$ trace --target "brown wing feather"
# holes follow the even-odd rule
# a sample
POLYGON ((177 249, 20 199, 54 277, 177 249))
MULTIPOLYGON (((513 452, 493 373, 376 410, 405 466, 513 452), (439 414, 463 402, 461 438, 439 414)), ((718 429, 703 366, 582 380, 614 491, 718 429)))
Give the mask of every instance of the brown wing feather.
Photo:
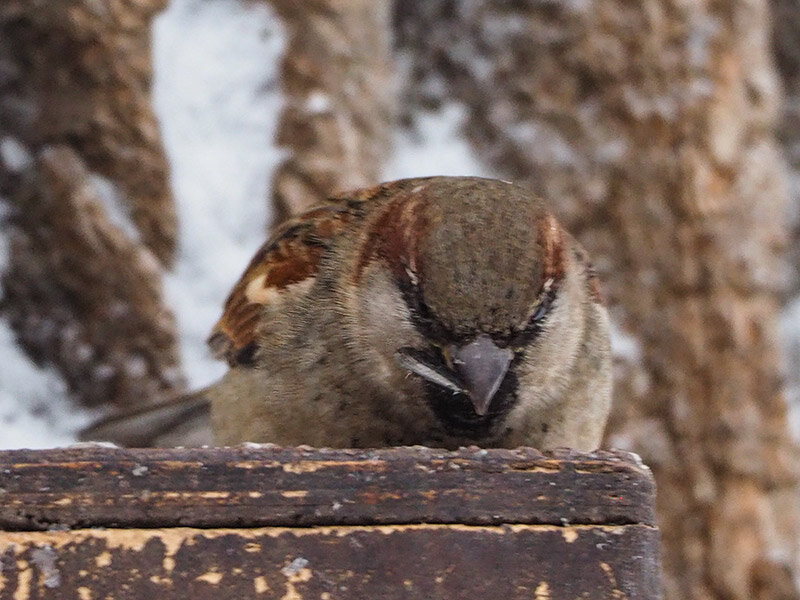
POLYGON ((324 252, 331 240, 342 231, 354 214, 342 205, 326 205, 313 210, 285 223, 268 242, 259 249, 230 293, 225 303, 223 314, 210 335, 208 343, 217 358, 226 359, 230 365, 253 363, 256 346, 258 324, 265 305, 280 301, 290 286, 312 278, 316 275, 324 252))
POLYGON ((415 184, 416 180, 401 180, 339 194, 331 198, 327 203, 284 223, 271 239, 259 249, 226 300, 223 314, 210 335, 208 343, 217 358, 226 359, 231 366, 253 364, 257 347, 257 331, 260 318, 265 306, 286 297, 289 286, 314 278, 319 269, 322 258, 331 241, 343 231, 349 222, 361 215, 361 205, 365 202, 387 197, 399 190, 415 184))
POLYGON ((323 257, 332 240, 336 238, 352 220, 361 217, 363 203, 391 196, 398 191, 420 183, 421 179, 405 179, 347 192, 331 197, 327 203, 284 223, 266 244, 259 249, 228 296, 222 316, 208 338, 208 344, 216 357, 227 360, 231 366, 253 364, 257 347, 257 333, 260 318, 265 306, 274 302, 280 302, 291 285, 312 279, 316 276, 323 257))

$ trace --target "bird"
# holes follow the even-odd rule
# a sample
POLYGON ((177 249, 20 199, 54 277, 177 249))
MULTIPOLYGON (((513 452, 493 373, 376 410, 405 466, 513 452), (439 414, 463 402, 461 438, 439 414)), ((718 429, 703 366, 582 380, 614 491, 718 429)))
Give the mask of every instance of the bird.
POLYGON ((583 248, 560 224, 549 206, 532 192, 511 182, 475 177, 434 176, 399 180, 340 194, 279 226, 250 262, 228 296, 222 313, 207 342, 213 353, 230 367, 220 381, 204 389, 129 413, 108 418, 85 431, 83 439, 106 439, 144 445, 180 429, 196 430, 209 422, 216 445, 234 445, 248 442, 340 448, 364 448, 419 445, 453 449, 464 446, 598 449, 611 404, 612 383, 609 317, 600 292, 598 279, 583 248))

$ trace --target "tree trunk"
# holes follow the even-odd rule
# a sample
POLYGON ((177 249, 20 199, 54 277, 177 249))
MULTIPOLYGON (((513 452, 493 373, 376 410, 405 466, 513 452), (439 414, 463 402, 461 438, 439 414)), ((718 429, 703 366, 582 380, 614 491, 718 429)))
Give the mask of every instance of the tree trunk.
POLYGON ((111 0, 103 3, 90 0, 62 0, 45 3, 34 0, 3 0, 0 10, 0 158, 0 193, 10 195, 15 174, 26 153, 35 154, 45 145, 65 144, 76 150, 91 170, 106 178, 116 187, 144 242, 166 266, 174 261, 177 232, 176 213, 168 182, 168 167, 156 119, 150 104, 151 54, 150 24, 154 15, 165 6, 167 0, 111 0))
POLYGON ((11 207, 8 232, 11 244, 8 270, 3 275, 3 308, 25 349, 39 361, 55 365, 81 401, 90 405, 108 402, 131 406, 182 386, 173 315, 164 307, 161 285, 162 269, 174 259, 177 228, 175 208, 168 185, 168 169, 150 99, 151 56, 149 23, 166 0, 109 1, 73 0, 45 3, 34 0, 5 0, 0 7, 0 194, 11 207))
POLYGON ((658 507, 664 545, 665 586, 667 599, 733 599, 798 597, 791 575, 796 572, 798 528, 797 455, 787 429, 786 403, 781 391, 776 323, 785 274, 781 260, 786 236, 783 213, 786 196, 783 168, 772 133, 779 100, 770 54, 766 1, 619 2, 615 1, 512 3, 498 1, 487 3, 453 2, 397 3, 396 22, 400 46, 411 54, 409 103, 437 103, 437 89, 449 89, 470 108, 467 131, 482 155, 509 177, 526 182, 547 198, 591 252, 603 277, 616 321, 634 335, 622 359, 608 443, 638 451, 654 471, 658 485, 658 507), (430 85, 444 75, 447 86, 430 85))
POLYGON ((273 222, 278 223, 288 217, 304 211, 333 192, 371 185, 380 182, 383 164, 389 152, 391 129, 394 120, 396 97, 391 61, 390 28, 390 4, 368 0, 311 0, 299 3, 291 0, 272 0, 289 33, 289 43, 282 65, 282 81, 286 104, 280 117, 277 144, 288 149, 289 156, 279 167, 273 179, 273 222))
MULTIPOLYGON (((789 175, 791 203, 789 212, 791 232, 790 239, 790 256, 791 264, 800 265, 800 0, 771 0, 773 16, 773 43, 778 70, 783 84, 784 100, 778 126, 776 130, 789 166, 789 175)), ((797 294, 800 290, 800 279, 795 271, 792 283, 792 293, 797 294)))
MULTIPOLYGON (((800 264, 800 0, 771 0, 773 12, 773 42, 778 70, 783 84, 784 96, 783 109, 776 129, 788 166, 790 201, 787 221, 789 225, 789 262, 796 267, 800 264)), ((800 271, 795 267, 790 274, 791 280, 787 295, 787 304, 784 311, 784 327, 786 391, 795 420, 800 419, 800 271)), ((795 423, 795 434, 800 433, 799 423, 795 423)))
POLYGON ((141 404, 183 385, 175 339, 175 322, 172 314, 164 307, 161 283, 162 267, 150 250, 131 237, 109 219, 87 167, 72 149, 63 146, 44 148, 24 176, 12 200, 9 234, 12 260, 4 279, 4 310, 22 345, 39 361, 55 364, 76 395, 86 403, 141 404))

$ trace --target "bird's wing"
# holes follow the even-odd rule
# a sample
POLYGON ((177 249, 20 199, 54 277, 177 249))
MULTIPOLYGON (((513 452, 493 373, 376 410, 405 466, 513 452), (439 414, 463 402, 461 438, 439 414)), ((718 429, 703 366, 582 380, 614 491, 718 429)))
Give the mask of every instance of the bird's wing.
POLYGON ((304 293, 318 273, 323 256, 335 238, 342 233, 352 221, 361 217, 363 203, 383 198, 414 184, 416 180, 402 180, 373 187, 351 191, 330 198, 327 202, 283 224, 276 232, 257 252, 226 300, 223 314, 210 335, 208 343, 217 358, 226 360, 232 366, 253 364, 257 347, 257 331, 260 318, 265 306, 292 299, 294 295, 304 293))
POLYGON ((84 441, 106 441, 129 447, 151 447, 182 446, 193 447, 212 444, 211 426, 208 394, 211 387, 187 393, 180 393, 164 400, 115 413, 101 419, 79 432, 79 438, 84 441))
POLYGON ((257 328, 264 307, 272 303, 284 301, 300 290, 297 284, 312 280, 317 274, 323 255, 330 243, 346 226, 354 214, 345 207, 332 204, 319 207, 287 222, 256 253, 226 300, 223 313, 208 339, 208 343, 217 358, 226 359, 231 366, 253 363, 256 348, 257 328))

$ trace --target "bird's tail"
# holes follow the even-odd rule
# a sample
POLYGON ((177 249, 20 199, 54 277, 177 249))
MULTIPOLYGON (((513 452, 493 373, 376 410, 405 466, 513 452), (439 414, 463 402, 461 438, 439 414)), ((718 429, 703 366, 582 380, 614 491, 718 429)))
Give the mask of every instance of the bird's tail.
POLYGON ((196 391, 179 394, 170 398, 130 410, 116 413, 103 418, 84 429, 78 434, 82 441, 106 441, 129 447, 141 447, 198 446, 213 444, 210 420, 210 404, 208 393, 214 385, 196 391))

